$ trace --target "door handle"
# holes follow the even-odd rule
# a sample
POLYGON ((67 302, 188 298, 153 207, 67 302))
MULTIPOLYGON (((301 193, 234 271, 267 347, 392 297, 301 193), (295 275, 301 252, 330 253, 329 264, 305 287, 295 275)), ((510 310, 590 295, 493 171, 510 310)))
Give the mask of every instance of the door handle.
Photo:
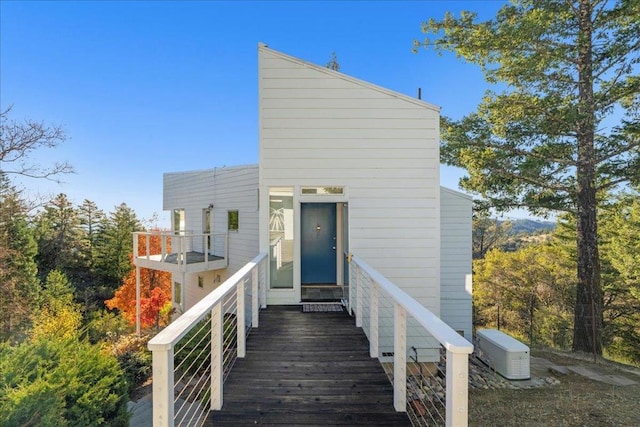
POLYGON ((331 248, 334 250, 336 250, 336 247, 334 246, 331 248))

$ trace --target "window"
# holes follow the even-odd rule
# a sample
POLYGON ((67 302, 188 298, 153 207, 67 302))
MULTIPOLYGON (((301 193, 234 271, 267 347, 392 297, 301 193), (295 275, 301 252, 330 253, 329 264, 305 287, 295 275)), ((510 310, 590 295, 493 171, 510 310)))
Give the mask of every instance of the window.
POLYGON ((293 187, 273 187, 269 189, 269 234, 270 248, 269 252, 270 262, 270 289, 293 289, 293 283, 294 210, 293 187))
POLYGON ((203 225, 202 226, 203 234, 207 234, 205 243, 206 245, 205 252, 210 253, 211 245, 211 218, 212 208, 206 208, 202 210, 203 225))
POLYGON ((340 195, 344 194, 344 187, 301 187, 301 195, 340 195))
POLYGON ((185 213, 184 209, 173 209, 173 222, 172 220, 174 234, 184 234, 185 228, 185 213))
POLYGON ((179 305, 181 305, 181 284, 178 282, 174 282, 174 302, 179 305))
POLYGON ((238 231, 239 229, 239 211, 237 210, 230 210, 232 211, 228 211, 228 230, 231 231, 238 231))

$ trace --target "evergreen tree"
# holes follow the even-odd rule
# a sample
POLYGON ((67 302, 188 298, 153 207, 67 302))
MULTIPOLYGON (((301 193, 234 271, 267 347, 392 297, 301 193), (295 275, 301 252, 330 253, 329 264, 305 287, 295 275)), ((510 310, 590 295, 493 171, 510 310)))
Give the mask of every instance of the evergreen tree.
POLYGON ((91 311, 101 304, 100 300, 96 298, 95 292, 96 286, 100 281, 96 265, 98 261, 99 254, 98 247, 98 241, 105 216, 103 211, 98 208, 96 204, 92 201, 86 199, 77 208, 77 213, 81 229, 81 236, 79 244, 79 249, 83 263, 83 268, 77 272, 74 282, 75 282, 76 292, 77 299, 83 303, 85 307, 85 312, 91 311))
POLYGON ((112 297, 116 289, 131 269, 130 256, 133 250, 133 232, 142 230, 141 224, 134 211, 123 202, 103 221, 97 238, 98 258, 97 266, 106 292, 103 301, 112 297))
POLYGON ((496 90, 487 92, 476 112, 458 120, 442 119, 442 159, 445 163, 466 168, 469 174, 461 183, 464 188, 486 197, 488 204, 500 210, 527 208, 535 214, 561 211, 574 213, 576 221, 577 273, 578 280, 575 305, 573 349, 601 354, 602 347, 603 298, 597 230, 597 195, 625 182, 640 181, 640 108, 640 77, 637 72, 640 58, 640 4, 637 0, 547 0, 533 1, 515 0, 500 10, 495 18, 484 22, 476 22, 476 13, 463 12, 459 18, 447 13, 442 21, 431 20, 423 24, 423 31, 435 35, 433 40, 427 39, 423 44, 439 51, 452 51, 459 57, 481 68, 488 82, 496 85, 496 90), (606 121, 613 118, 613 126, 606 121))
POLYGON ((341 70, 340 69, 340 64, 339 64, 336 52, 332 52, 329 60, 326 64, 325 67, 332 70, 337 71, 341 70))
POLYGON ((79 248, 81 244, 81 235, 80 222, 75 208, 66 195, 61 193, 49 202, 36 220, 38 233, 38 254, 37 258, 41 277, 45 277, 53 270, 60 270, 73 280, 78 273, 84 266, 84 261, 81 257, 81 252, 79 248))
POLYGON ((37 247, 32 230, 29 226, 26 209, 20 194, 9 182, 5 175, 0 174, 0 340, 13 339, 19 339, 29 324, 29 317, 37 305, 40 289, 35 258, 37 251, 37 247))
POLYGON ((93 261, 94 256, 93 252, 102 222, 105 216, 103 211, 97 207, 97 205, 92 201, 86 199, 77 207, 77 212, 80 224, 84 231, 84 237, 90 250, 90 254, 91 264, 93 261))

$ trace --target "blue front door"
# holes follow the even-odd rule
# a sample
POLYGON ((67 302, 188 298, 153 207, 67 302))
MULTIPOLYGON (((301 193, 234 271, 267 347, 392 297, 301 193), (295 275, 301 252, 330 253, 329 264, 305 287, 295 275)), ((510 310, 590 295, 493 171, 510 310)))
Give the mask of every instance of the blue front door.
POLYGON ((336 284, 336 205, 329 203, 302 203, 301 208, 301 284, 336 284))

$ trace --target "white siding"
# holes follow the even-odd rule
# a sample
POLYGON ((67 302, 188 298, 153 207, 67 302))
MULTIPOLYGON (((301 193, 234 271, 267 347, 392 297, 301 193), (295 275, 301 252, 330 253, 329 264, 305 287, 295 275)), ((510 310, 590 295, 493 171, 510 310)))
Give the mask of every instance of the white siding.
POLYGON ((472 303, 471 299, 472 249, 471 237, 472 233, 472 200, 469 196, 441 187, 441 314, 441 318, 454 329, 464 331, 465 337, 470 340, 472 332, 472 303))
MULTIPOLYGON (((349 230, 349 248, 436 314, 440 314, 440 210, 438 137, 439 133, 439 109, 426 103, 312 64, 307 63, 261 46, 259 50, 260 124, 260 186, 265 195, 270 186, 345 186, 348 192, 349 230)), ((261 248, 266 249, 266 237, 261 235, 261 248)), ((262 224, 267 223, 266 213, 262 213, 262 224)))
MULTIPOLYGON (((199 274, 205 278, 203 288, 198 287, 197 274, 185 275, 187 309, 252 259, 258 254, 258 166, 249 165, 190 172, 164 173, 163 210, 185 209, 185 229, 197 233, 202 233, 203 210, 213 203, 211 233, 228 233, 228 252, 229 264, 227 269, 199 274), (227 214, 228 210, 239 210, 239 231, 227 231, 227 214), (221 281, 214 282, 214 277, 221 275, 221 281)), ((182 282, 182 277, 174 277, 175 281, 182 282)))

